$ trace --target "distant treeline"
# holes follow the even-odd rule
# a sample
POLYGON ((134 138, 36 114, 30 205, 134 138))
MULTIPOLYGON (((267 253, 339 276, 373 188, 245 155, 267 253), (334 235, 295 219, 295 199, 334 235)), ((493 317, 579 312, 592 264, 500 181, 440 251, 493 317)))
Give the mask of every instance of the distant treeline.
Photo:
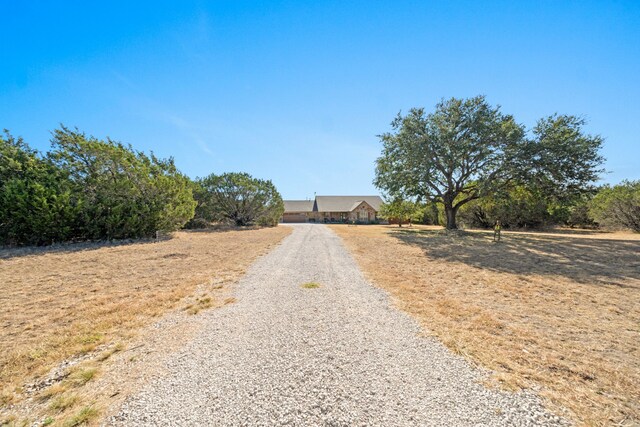
POLYGON ((640 181, 625 181, 615 186, 607 185, 586 190, 578 197, 567 199, 559 199, 552 197, 533 186, 515 186, 507 191, 495 194, 486 198, 471 202, 462 208, 460 214, 462 222, 470 226, 481 227, 490 227, 497 218, 507 227, 528 228, 538 228, 558 225, 571 227, 586 228, 629 229, 640 233, 640 181))
POLYGON ((202 227, 214 222, 231 222, 237 225, 275 225, 284 209, 281 196, 271 182, 253 178, 248 174, 232 173, 191 180, 177 169, 172 158, 161 159, 110 139, 100 140, 63 126, 53 132, 52 147, 48 153, 39 153, 20 138, 15 138, 7 130, 0 138, 0 245, 43 245, 59 242, 154 237, 158 231, 173 231, 185 226, 202 227))
MULTIPOLYGON (((590 189, 585 189, 580 196, 569 199, 558 199, 533 186, 517 185, 503 191, 497 192, 462 206, 458 214, 461 226, 471 228, 491 228, 499 219, 504 227, 537 229, 556 226, 583 228, 629 229, 640 233, 640 181, 624 181, 614 186, 606 185, 590 189)), ((406 223, 410 222, 431 225, 446 225, 446 219, 442 205, 434 202, 415 202, 404 200, 395 200, 384 204, 381 213, 381 217, 390 218, 397 222, 406 223)))

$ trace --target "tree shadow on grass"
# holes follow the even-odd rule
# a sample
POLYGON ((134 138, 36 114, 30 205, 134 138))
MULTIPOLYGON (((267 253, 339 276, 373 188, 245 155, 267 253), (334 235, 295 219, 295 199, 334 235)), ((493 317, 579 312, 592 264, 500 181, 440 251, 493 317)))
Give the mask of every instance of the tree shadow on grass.
POLYGON ((442 230, 394 230, 390 235, 406 244, 421 248, 429 259, 458 262, 479 268, 521 275, 562 276, 584 284, 640 289, 640 284, 632 282, 640 280, 640 240, 593 239, 563 235, 503 233, 501 242, 495 244, 492 232, 449 232, 442 230))
MULTIPOLYGON (((4 260, 23 256, 28 256, 41 255, 55 253, 61 254, 95 250, 107 247, 113 247, 152 243, 158 243, 170 240, 175 237, 173 233, 160 233, 157 238, 126 239, 107 241, 97 241, 69 242, 47 246, 2 247, 0 247, 0 260, 4 260)), ((185 229, 178 231, 183 233, 204 234, 214 234, 238 231, 250 231, 265 228, 258 226, 246 226, 242 227, 230 225, 219 225, 211 227, 198 229, 185 229)))
POLYGON ((211 226, 213 227, 200 228, 186 229, 180 230, 181 232, 192 233, 220 233, 236 231, 248 231, 257 230, 269 227, 265 227, 254 225, 245 226, 225 225, 211 226))
MULTIPOLYGON (((46 246, 32 246, 0 248, 0 260, 5 260, 18 257, 27 256, 36 256, 48 254, 61 254, 97 250, 102 248, 126 246, 151 243, 156 241, 156 239, 146 238, 144 239, 127 239, 108 241, 96 241, 70 242, 46 246)), ((160 241, 169 239, 160 239, 160 241)))
MULTIPOLYGON (((36 256, 48 254, 62 254, 96 250, 109 247, 115 247, 144 244, 153 243, 159 243, 173 239, 175 236, 171 233, 160 233, 157 238, 124 239, 108 241, 94 241, 68 242, 46 246, 1 247, 0 248, 0 260, 7 260, 13 258, 25 256, 36 256)), ((222 227, 214 227, 199 229, 189 229, 181 230, 179 232, 199 234, 216 234, 234 231, 247 231, 260 229, 262 227, 252 226, 243 227, 227 226, 222 227)))

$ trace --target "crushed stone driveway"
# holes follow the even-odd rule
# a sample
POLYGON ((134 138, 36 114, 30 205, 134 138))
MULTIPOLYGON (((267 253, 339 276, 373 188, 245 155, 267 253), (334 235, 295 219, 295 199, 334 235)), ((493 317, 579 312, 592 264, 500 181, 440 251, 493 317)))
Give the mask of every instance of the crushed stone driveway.
POLYGON ((487 388, 480 383, 487 375, 447 349, 436 340, 425 336, 416 322, 394 307, 386 293, 368 283, 337 235, 323 225, 299 224, 281 244, 254 264, 236 287, 237 302, 219 309, 201 312, 206 326, 179 352, 166 361, 167 374, 153 380, 138 393, 127 399, 116 415, 107 420, 108 425, 215 426, 461 426, 566 425, 564 421, 546 411, 533 393, 511 393, 487 388), (300 287, 306 282, 317 282, 321 287, 312 289, 300 287))

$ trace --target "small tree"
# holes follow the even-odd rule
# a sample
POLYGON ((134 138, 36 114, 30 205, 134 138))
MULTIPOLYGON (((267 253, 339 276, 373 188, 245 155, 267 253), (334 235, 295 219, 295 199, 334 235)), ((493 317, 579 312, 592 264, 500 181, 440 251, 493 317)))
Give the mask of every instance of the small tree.
POLYGON ((628 228, 636 232, 640 232, 640 180, 636 181, 625 181, 612 187, 608 186, 603 187, 593 199, 590 204, 590 212, 598 223, 605 226, 615 228, 628 228))
POLYGON ((280 194, 270 180, 257 179, 246 173, 227 173, 220 175, 212 174, 197 181, 200 188, 196 193, 198 204, 196 211, 196 219, 200 218, 212 222, 217 221, 230 222, 238 226, 257 224, 267 226, 275 226, 284 211, 284 204, 280 194))
POLYGON ((409 226, 414 221, 419 219, 422 213, 419 206, 414 202, 397 198, 389 202, 385 203, 380 207, 379 216, 384 219, 391 220, 397 220, 400 228, 403 223, 409 223, 409 226))

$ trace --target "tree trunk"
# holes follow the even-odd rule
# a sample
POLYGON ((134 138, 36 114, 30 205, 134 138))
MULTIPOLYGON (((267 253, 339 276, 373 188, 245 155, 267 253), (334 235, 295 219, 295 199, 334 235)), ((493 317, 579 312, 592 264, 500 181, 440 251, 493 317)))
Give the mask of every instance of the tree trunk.
POLYGON ((440 223, 440 218, 439 210, 437 204, 432 202, 431 205, 432 212, 434 221, 433 220, 433 225, 439 225, 440 223))
POLYGON ((450 204, 445 203, 444 208, 445 206, 446 224, 446 229, 452 230, 457 229, 456 219, 457 209, 458 208, 455 208, 450 204))

